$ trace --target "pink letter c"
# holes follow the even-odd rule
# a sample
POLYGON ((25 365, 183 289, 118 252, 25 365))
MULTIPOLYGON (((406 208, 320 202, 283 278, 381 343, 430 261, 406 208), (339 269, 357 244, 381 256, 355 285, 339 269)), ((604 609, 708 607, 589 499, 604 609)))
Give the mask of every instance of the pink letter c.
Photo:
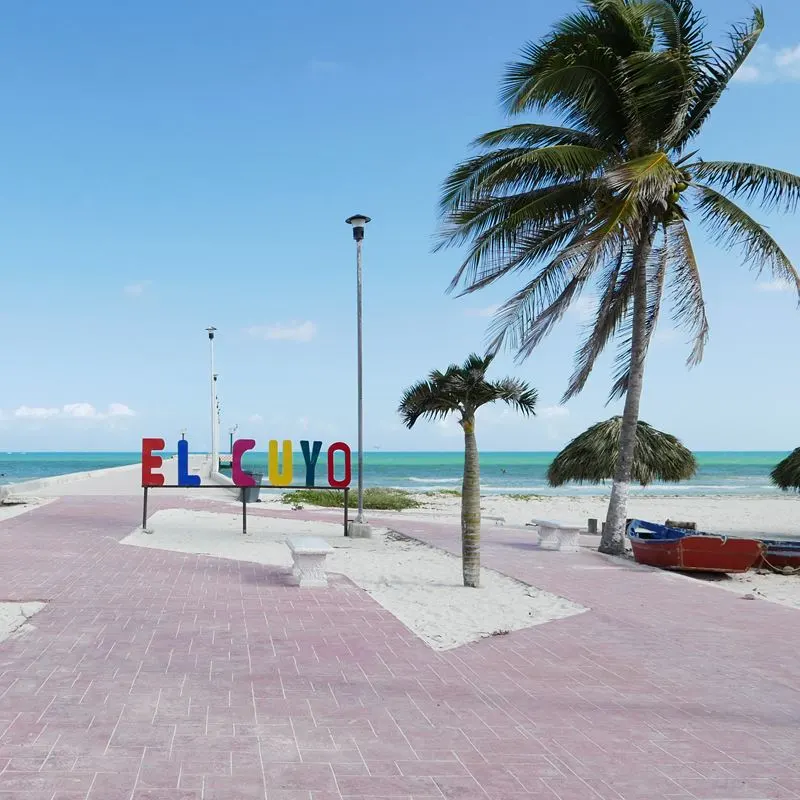
POLYGON ((255 486, 255 480, 241 469, 241 460, 244 453, 254 448, 256 443, 253 439, 241 439, 234 442, 232 449, 232 478, 235 485, 242 487, 248 487, 255 486))

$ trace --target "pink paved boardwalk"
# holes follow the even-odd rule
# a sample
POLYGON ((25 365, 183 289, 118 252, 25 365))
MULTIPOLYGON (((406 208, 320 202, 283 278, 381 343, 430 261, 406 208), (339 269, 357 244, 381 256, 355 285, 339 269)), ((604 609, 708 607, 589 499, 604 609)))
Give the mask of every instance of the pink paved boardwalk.
MULTIPOLYGON (((2 599, 49 599, 28 634, 0 645, 0 800, 130 800, 405 798, 509 799, 800 798, 800 658, 797 653, 800 612, 648 571, 612 568, 599 556, 543 553, 529 546, 526 533, 486 528, 484 563, 593 607, 587 614, 442 653, 432 651, 360 590, 338 577, 327 591, 284 587, 280 573, 259 565, 117 545, 137 523, 138 500, 84 497, 60 501, 0 524, 2 599)), ((445 547, 458 547, 455 528, 402 520, 393 527, 445 547)), ((177 502, 165 497, 156 508, 177 502)))

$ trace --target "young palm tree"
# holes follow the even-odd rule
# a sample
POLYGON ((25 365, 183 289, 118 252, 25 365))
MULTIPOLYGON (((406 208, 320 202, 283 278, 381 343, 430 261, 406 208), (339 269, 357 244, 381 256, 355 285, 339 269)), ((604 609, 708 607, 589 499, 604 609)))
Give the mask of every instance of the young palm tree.
POLYGON ((436 419, 455 413, 464 433, 465 449, 462 494, 462 563, 464 586, 478 588, 480 576, 480 480, 479 457, 475 434, 475 413, 481 406, 498 401, 506 402, 526 416, 533 415, 538 393, 525 382, 514 378, 506 378, 496 381, 486 381, 486 373, 493 359, 491 355, 483 357, 471 354, 462 365, 450 365, 445 372, 433 370, 427 379, 414 384, 404 394, 398 410, 406 426, 411 429, 420 417, 436 419))
POLYGON ((711 111, 757 42, 765 21, 759 8, 748 22, 733 27, 727 48, 715 48, 704 37, 705 22, 690 0, 587 0, 581 10, 563 19, 543 41, 526 46, 521 60, 507 69, 502 97, 510 114, 539 111, 561 124, 522 123, 488 133, 476 140, 481 153, 457 166, 445 183, 442 200, 444 227, 440 246, 469 243, 467 256, 450 286, 473 292, 507 275, 534 272, 499 310, 492 324, 490 353, 506 344, 524 360, 587 286, 593 286, 598 298, 595 319, 577 353, 575 368, 563 401, 581 391, 600 353, 615 338, 620 346, 611 399, 625 396, 621 437, 601 551, 621 552, 646 354, 666 285, 671 287, 674 322, 691 336, 690 367, 701 360, 708 333, 700 276, 687 224, 691 213, 719 245, 740 250, 745 263, 759 273, 764 269, 800 290, 800 278, 786 255, 767 231, 735 200, 757 201, 769 209, 793 210, 800 196, 800 178, 784 171, 748 163, 703 160, 692 147, 711 111))

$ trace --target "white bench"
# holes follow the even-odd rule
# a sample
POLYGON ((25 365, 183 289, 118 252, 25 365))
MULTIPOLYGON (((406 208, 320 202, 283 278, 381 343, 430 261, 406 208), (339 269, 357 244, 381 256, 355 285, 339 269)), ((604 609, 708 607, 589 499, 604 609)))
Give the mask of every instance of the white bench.
POLYGON ((544 550, 558 550, 562 552, 579 552, 580 548, 579 538, 584 529, 578 526, 571 526, 547 520, 539 520, 533 519, 529 525, 537 527, 539 536, 539 547, 544 550))
POLYGON ((496 526, 504 525, 506 519, 502 516, 498 516, 482 515, 482 519, 494 521, 496 526))
POLYGON ((327 556, 333 552, 333 548, 322 538, 310 536, 295 536, 287 538, 286 542, 292 554, 293 564, 291 583, 300 587, 321 588, 327 587, 327 577, 325 569, 325 561, 327 556))

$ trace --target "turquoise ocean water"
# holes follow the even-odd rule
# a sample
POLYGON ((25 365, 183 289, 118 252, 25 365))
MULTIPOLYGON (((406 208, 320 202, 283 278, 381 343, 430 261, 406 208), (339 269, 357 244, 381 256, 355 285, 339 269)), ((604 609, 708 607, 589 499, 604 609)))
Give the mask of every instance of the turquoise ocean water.
MULTIPOLYGON (((678 484, 656 484, 636 491, 652 494, 771 494, 779 492, 769 483, 769 472, 786 452, 698 452, 699 471, 693 480, 678 484)), ((365 454, 365 485, 370 486, 390 486, 416 491, 457 488, 461 481, 462 454, 457 452, 389 452, 373 451, 365 454)), ((563 495, 591 494, 603 491, 603 487, 573 485, 553 490, 546 485, 545 472, 555 452, 483 452, 481 456, 482 491, 489 493, 529 493, 563 495)), ((16 482, 66 473, 89 471, 139 462, 141 453, 52 453, 36 452, 32 453, 0 453, 0 483, 16 482)), ((249 452, 244 459, 245 468, 265 472, 266 454, 249 452)), ((294 455, 295 484, 304 482, 305 468, 301 453, 294 455)), ((324 451, 317 466, 317 485, 326 484, 326 468, 324 451)))

